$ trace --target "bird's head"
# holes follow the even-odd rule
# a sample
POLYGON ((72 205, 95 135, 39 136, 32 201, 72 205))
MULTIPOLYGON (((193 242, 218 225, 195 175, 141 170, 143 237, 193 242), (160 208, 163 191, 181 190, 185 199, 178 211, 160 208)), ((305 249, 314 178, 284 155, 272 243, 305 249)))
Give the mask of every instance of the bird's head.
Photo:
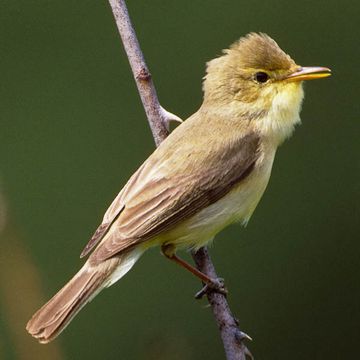
POLYGON ((264 33, 251 33, 236 42, 228 49, 223 51, 224 55, 207 62, 207 73, 204 79, 204 104, 221 108, 227 107, 232 109, 233 115, 239 115, 252 121, 260 120, 261 130, 266 131, 284 132, 287 134, 277 134, 286 137, 291 133, 295 124, 300 121, 299 113, 303 97, 302 81, 326 77, 331 74, 330 69, 322 67, 302 67, 296 64, 292 58, 283 51, 274 40, 264 33))

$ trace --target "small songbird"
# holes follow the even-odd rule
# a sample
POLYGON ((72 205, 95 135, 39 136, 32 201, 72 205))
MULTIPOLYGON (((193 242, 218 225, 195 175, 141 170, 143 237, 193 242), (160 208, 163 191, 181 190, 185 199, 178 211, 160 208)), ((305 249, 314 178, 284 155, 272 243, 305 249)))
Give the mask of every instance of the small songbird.
POLYGON ((277 147, 292 134, 295 126, 300 123, 299 114, 304 94, 301 81, 326 77, 331 74, 330 69, 323 67, 300 67, 266 34, 251 33, 236 42, 220 56, 207 63, 207 72, 203 83, 204 99, 200 109, 175 129, 137 170, 117 196, 105 214, 101 224, 80 256, 91 254, 82 268, 61 290, 34 315, 27 325, 28 332, 42 343, 49 343, 64 329, 78 312, 103 289, 110 286, 126 274, 145 251, 154 246, 161 246, 164 255, 189 269, 207 283, 217 283, 176 256, 176 251, 182 248, 197 249, 207 244, 220 231, 230 224, 236 222, 247 224, 268 183, 277 147))

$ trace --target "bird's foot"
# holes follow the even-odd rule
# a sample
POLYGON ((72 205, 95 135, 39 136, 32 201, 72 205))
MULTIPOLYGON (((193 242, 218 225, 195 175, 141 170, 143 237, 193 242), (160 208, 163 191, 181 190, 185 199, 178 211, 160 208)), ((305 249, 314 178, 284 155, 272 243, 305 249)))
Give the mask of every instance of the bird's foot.
POLYGON ((203 296, 212 292, 216 292, 224 295, 225 297, 228 293, 228 291, 226 288, 224 283, 224 279, 220 278, 215 278, 217 279, 210 279, 199 292, 196 293, 195 296, 196 299, 201 299, 203 296))

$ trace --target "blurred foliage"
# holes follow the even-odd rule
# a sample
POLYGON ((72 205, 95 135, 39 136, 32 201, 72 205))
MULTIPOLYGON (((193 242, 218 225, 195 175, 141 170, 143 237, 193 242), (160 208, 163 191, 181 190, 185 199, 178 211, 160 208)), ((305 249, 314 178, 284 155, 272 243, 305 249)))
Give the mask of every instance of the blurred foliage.
MULTIPOLYGON (((195 279, 160 256, 158 249, 149 251, 120 283, 103 293, 84 309, 59 339, 49 346, 40 346, 24 333, 25 322, 81 265, 78 255, 100 221, 104 211, 130 175, 152 151, 154 145, 107 1, 2 0, 0 5, 0 175, 8 205, 7 226, 0 235, 0 359, 30 359, 33 353, 42 359, 203 359, 214 360, 223 358, 222 346, 211 314, 205 302, 197 302, 191 297, 201 286, 195 279)), ((206 62, 239 37, 251 31, 263 31, 272 36, 299 64, 329 66, 335 75, 331 78, 306 84, 306 98, 302 113, 303 125, 297 129, 294 137, 279 150, 268 189, 247 228, 231 227, 218 236, 211 252, 219 273, 225 277, 230 290, 229 301, 244 330, 254 338, 250 348, 257 359, 341 359, 357 357, 360 318, 359 309, 359 130, 358 71, 356 67, 359 57, 358 25, 359 3, 354 1, 223 1, 129 1, 129 9, 163 106, 185 119, 201 104, 201 80, 206 62)))

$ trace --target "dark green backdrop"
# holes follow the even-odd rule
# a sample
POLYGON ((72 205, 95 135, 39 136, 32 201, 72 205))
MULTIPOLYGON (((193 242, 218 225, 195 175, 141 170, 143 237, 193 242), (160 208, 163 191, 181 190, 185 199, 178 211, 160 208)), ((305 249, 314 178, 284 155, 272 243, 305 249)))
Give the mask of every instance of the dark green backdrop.
MULTIPOLYGON (((122 281, 102 294, 86 307, 59 339, 49 346, 40 346, 24 333, 25 322, 83 263, 78 256, 111 201, 131 174, 151 152, 154 145, 107 1, 1 0, 0 5, 0 163, 1 191, 6 203, 6 225, 0 236, 0 359, 151 359, 223 359, 223 352, 216 327, 205 301, 197 302, 192 297, 201 285, 187 273, 165 260, 157 249, 148 252, 122 281)), ((302 113, 303 124, 292 139, 279 150, 268 189, 247 228, 231 227, 219 235, 211 251, 214 262, 230 289, 229 301, 244 330, 255 339, 249 346, 257 359, 353 359, 358 357, 360 312, 359 295, 359 120, 358 116, 359 44, 359 2, 348 0, 304 1, 196 1, 129 1, 129 9, 163 106, 184 118, 195 111, 202 101, 201 80, 206 62, 239 37, 250 31, 262 31, 269 34, 302 65, 324 65, 332 68, 334 77, 306 84, 306 98, 302 113)), ((0 220, 4 221, 4 204, 1 200, 0 220)))

